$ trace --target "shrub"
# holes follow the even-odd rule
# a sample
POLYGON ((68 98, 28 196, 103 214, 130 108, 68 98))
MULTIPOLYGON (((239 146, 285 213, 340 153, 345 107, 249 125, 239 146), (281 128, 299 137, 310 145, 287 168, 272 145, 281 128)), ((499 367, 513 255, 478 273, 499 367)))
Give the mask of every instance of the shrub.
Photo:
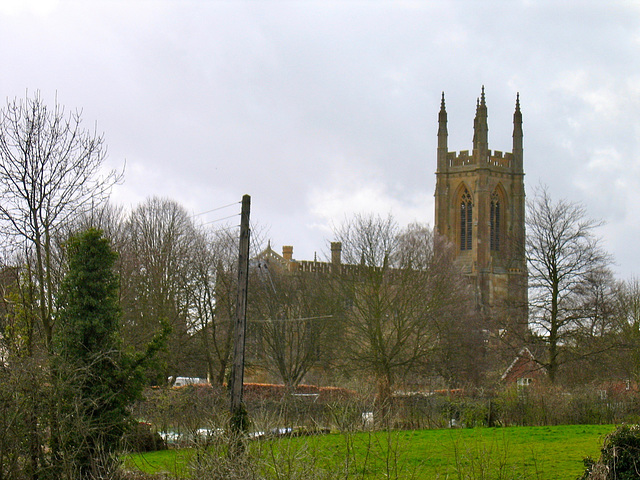
POLYGON ((139 422, 128 432, 124 439, 126 450, 133 452, 140 453, 166 449, 167 447, 165 443, 159 434, 151 429, 150 424, 139 422))
POLYGON ((580 480, 632 480, 640 478, 640 425, 622 425, 605 438, 601 452, 600 459, 596 462, 589 458, 585 459, 586 470, 580 480))

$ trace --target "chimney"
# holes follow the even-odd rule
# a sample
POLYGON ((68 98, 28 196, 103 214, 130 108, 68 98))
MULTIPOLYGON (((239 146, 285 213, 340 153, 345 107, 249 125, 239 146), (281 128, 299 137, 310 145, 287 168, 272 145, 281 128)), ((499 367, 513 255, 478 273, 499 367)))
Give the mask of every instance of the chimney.
POLYGON ((293 259, 293 246, 283 246, 282 249, 282 255, 286 261, 292 261, 293 259))
POLYGON ((341 264, 341 252, 342 246, 341 242, 331 242, 331 263, 335 265, 337 265, 341 264))

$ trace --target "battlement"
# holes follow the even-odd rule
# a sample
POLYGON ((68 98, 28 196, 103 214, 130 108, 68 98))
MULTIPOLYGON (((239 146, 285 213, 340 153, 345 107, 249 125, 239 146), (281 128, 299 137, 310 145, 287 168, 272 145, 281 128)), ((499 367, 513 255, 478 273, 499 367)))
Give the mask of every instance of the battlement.
POLYGON ((296 264, 293 268, 294 271, 309 273, 324 273, 328 274, 332 272, 331 271, 332 264, 328 262, 311 261, 304 260, 295 262, 296 264))
POLYGON ((362 267, 359 265, 344 264, 342 263, 337 265, 329 262, 323 262, 314 260, 310 261, 303 260, 301 261, 294 261, 290 264, 289 271, 294 272, 330 274, 339 273, 343 275, 357 273, 357 269, 362 267))
POLYGON ((457 167, 471 165, 473 164, 473 157, 470 156, 468 150, 463 150, 458 153, 456 152, 447 152, 447 167, 457 167))
POLYGON ((513 163, 513 154, 505 152, 505 153, 495 150, 492 155, 490 154, 488 162, 490 165, 503 168, 511 168, 513 163))
MULTIPOLYGON (((489 155, 487 159, 486 164, 490 166, 507 169, 512 168, 513 160, 513 154, 511 153, 494 150, 493 152, 489 151, 489 155)), ((476 164, 473 155, 470 155, 468 150, 464 150, 459 152, 447 152, 447 167, 463 167, 476 164)))

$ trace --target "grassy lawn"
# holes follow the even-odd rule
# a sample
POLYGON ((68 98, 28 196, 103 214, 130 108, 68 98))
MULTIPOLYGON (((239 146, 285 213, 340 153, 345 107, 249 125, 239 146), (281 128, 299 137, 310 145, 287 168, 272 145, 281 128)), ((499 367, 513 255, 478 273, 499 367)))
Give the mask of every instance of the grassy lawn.
MULTIPOLYGON (((254 442, 249 446, 250 454, 259 457, 269 470, 286 469, 286 463, 304 462, 324 471, 342 472, 341 478, 375 479, 382 478, 459 479, 528 479, 545 480, 560 479, 575 480, 584 470, 582 459, 587 456, 597 457, 604 436, 613 430, 613 426, 581 426, 490 428, 344 434, 254 442)), ((187 465, 195 453, 195 450, 183 449, 132 455, 126 458, 127 467, 149 473, 167 472, 179 477, 184 475, 187 465)))

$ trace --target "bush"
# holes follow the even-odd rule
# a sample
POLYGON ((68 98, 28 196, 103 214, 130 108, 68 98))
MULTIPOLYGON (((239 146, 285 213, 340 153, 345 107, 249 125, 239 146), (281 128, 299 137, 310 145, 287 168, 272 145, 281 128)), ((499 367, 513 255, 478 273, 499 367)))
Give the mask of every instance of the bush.
POLYGON ((124 439, 126 450, 131 452, 138 453, 148 452, 152 451, 163 450, 167 448, 166 444, 158 433, 152 430, 150 424, 140 422, 133 426, 124 439))
POLYGON ((601 452, 600 459, 596 462, 589 458, 585 459, 586 470, 580 480, 632 480, 640 478, 640 425, 622 425, 605 438, 601 452))

